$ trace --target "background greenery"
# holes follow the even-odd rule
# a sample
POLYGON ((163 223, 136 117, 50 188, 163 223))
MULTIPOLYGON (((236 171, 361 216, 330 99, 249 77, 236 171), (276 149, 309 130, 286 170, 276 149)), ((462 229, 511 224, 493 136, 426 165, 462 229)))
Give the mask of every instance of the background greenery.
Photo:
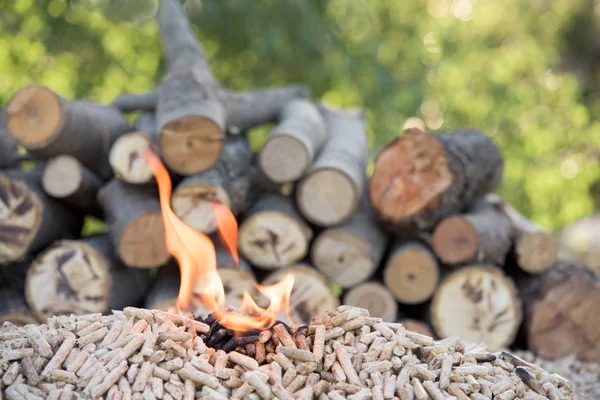
MULTIPOLYGON (((301 81, 310 87, 316 97, 341 106, 361 106, 367 109, 371 157, 408 124, 419 125, 430 131, 467 127, 476 127, 492 137, 502 149, 506 159, 505 180, 500 192, 519 209, 547 229, 555 230, 594 211, 594 196, 589 189, 599 179, 600 95, 597 77, 600 60, 600 0, 186 0, 185 6, 209 57, 215 74, 227 87, 237 90, 301 81)), ((18 88, 34 81, 48 86, 67 98, 89 98, 107 103, 121 92, 139 92, 152 88, 165 71, 161 46, 153 16, 157 0, 0 0, 0 101, 3 105, 18 88)), ((265 128, 252 138, 259 141, 265 135, 265 128)))

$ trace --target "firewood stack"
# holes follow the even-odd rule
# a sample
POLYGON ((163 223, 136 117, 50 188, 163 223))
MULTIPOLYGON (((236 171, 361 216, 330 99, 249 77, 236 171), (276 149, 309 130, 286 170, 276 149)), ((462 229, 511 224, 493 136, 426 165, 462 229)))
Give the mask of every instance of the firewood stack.
MULTIPOLYGON (((386 145, 376 156, 372 174, 368 174, 369 153, 364 109, 337 109, 312 99, 308 88, 295 84, 235 93, 217 81, 178 0, 161 0, 156 17, 167 63, 167 73, 154 89, 142 94, 122 94, 106 105, 83 99, 67 99, 49 88, 35 84, 19 89, 3 107, 0 131, 0 300, 0 320, 22 325, 59 315, 104 313, 130 306, 167 310, 174 305, 179 288, 179 270, 167 248, 156 181, 139 153, 149 147, 159 153, 173 180, 172 210, 187 224, 211 236, 217 248, 219 270, 230 308, 239 307, 244 290, 262 301, 252 284, 277 282, 288 272, 296 276, 291 301, 293 322, 304 324, 342 304, 368 309, 373 317, 442 339, 453 337, 485 344, 492 352, 512 346, 531 349, 540 357, 555 359, 572 354, 582 361, 600 361, 600 329, 593 314, 600 301, 600 282, 583 267, 564 265, 558 258, 555 240, 495 193, 503 179, 504 158, 494 141, 475 129, 428 133, 412 127, 386 145), (230 208, 239 221, 239 266, 219 242, 211 202, 219 202, 230 208), (247 133, 266 124, 273 127, 259 150, 251 149, 247 133), (108 231, 82 237, 82 224, 89 217, 103 219, 108 231)), ((190 310, 205 318, 208 312, 198 300, 190 310)), ((363 398, 362 389, 344 386, 340 391, 356 391, 355 398, 363 398)), ((412 376, 402 383, 423 392, 412 376)), ((264 381, 257 374, 249 384, 262 388, 264 381)), ((341 363, 330 374, 346 374, 341 363)), ((430 386, 430 397, 443 396, 430 386)), ((456 388, 472 385, 458 380, 456 388)))

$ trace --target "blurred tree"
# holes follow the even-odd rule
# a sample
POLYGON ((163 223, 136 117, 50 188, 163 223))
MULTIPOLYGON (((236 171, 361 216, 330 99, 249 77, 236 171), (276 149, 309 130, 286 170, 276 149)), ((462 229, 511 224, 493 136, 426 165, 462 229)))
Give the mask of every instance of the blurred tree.
MULTIPOLYGON (((479 0, 182 0, 214 68, 215 75, 227 86, 236 90, 300 81, 311 87, 315 96, 337 106, 361 106, 367 109, 371 156, 410 124, 433 131, 464 127, 474 127, 491 136, 502 149, 506 160, 505 180, 500 192, 524 213, 548 229, 557 229, 593 211, 593 201, 587 190, 600 176, 598 161, 600 133, 597 71, 598 56, 600 0, 479 0)), ((0 99, 3 103, 20 87, 33 81, 47 85, 68 98, 91 98, 106 103, 121 92, 140 92, 155 86, 164 71, 162 52, 153 17, 158 0, 0 0, 0 99)), ((268 130, 263 128, 254 138, 261 139, 268 130)))

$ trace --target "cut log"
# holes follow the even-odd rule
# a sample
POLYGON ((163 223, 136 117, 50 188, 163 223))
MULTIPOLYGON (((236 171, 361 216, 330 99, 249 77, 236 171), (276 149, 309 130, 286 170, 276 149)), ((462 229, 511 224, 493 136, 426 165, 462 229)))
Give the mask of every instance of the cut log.
POLYGON ((174 191, 171 202, 173 210, 185 223, 204 233, 213 233, 216 229, 216 222, 212 208, 212 202, 217 202, 226 205, 236 217, 249 207, 250 185, 248 174, 248 169, 252 159, 252 151, 245 136, 230 136, 227 140, 224 150, 218 163, 208 171, 187 177, 181 181, 174 191))
MULTIPOLYGON (((291 84, 277 87, 256 89, 245 92, 233 92, 219 88, 220 94, 224 101, 227 112, 227 132, 234 134, 242 133, 260 125, 276 122, 283 106, 296 99, 307 99, 311 96, 309 88, 303 85, 291 84)), ((139 94, 123 94, 113 100, 112 105, 123 112, 142 111, 155 111, 158 97, 158 90, 154 89, 148 92, 139 94)))
POLYGON ((259 154, 259 165, 267 177, 275 182, 289 182, 297 180, 305 173, 312 164, 314 159, 325 143, 327 136, 327 129, 323 117, 316 106, 308 100, 294 100, 285 105, 281 112, 280 122, 270 133, 259 154))
POLYGON ((5 265, 0 267, 0 325, 7 321, 20 326, 37 322, 28 305, 25 298, 25 276, 31 260, 27 259, 16 263, 5 265))
MULTIPOLYGON (((313 317, 335 309, 341 304, 333 289, 333 284, 323 275, 308 264, 302 263, 286 267, 273 272, 265 278, 261 284, 265 286, 274 284, 279 282, 290 273, 294 278, 294 284, 290 299, 290 315, 294 324, 309 324, 313 317)), ((283 311, 277 318, 283 321, 288 320, 283 311)), ((261 305, 266 308, 267 304, 264 303, 261 305)))
POLYGON ((347 221, 356 210, 365 190, 366 182, 366 170, 369 157, 363 110, 332 110, 320 104, 320 109, 325 119, 329 137, 324 147, 308 172, 297 185, 296 200, 300 211, 307 220, 319 226, 333 226, 347 221))
POLYGON ((42 185, 44 190, 48 195, 65 203, 77 209, 82 213, 91 215, 102 218, 102 210, 97 201, 97 194, 103 183, 98 177, 79 162, 75 157, 68 155, 60 155, 50 159, 46 164, 42 178, 42 185))
POLYGON ((493 205, 506 215, 511 224, 512 238, 514 245, 514 250, 518 266, 525 271, 531 274, 538 274, 547 271, 557 262, 558 256, 558 245, 553 237, 531 221, 526 218, 514 208, 504 199, 493 193, 486 196, 486 201, 493 205))
POLYGON ((371 316, 381 318, 387 322, 395 322, 397 319, 398 309, 398 305, 394 296, 389 289, 378 282, 370 281, 358 285, 349 290, 343 297, 343 304, 368 309, 371 316))
POLYGON ((496 189, 502 181, 504 164, 500 150, 490 138, 475 130, 459 130, 434 134, 428 134, 416 128, 408 128, 402 136, 391 141, 377 155, 374 169, 368 188, 370 199, 381 220, 385 222, 388 229, 397 232, 408 229, 429 232, 445 217, 465 211, 473 202, 496 189))
POLYGON ((10 263, 21 259, 27 254, 34 254, 47 246, 54 241, 65 238, 75 238, 79 236, 83 223, 83 218, 81 214, 69 209, 66 205, 47 195, 42 188, 41 179, 43 168, 43 164, 38 164, 34 169, 26 172, 18 169, 5 170, 0 172, 0 264, 10 263))
POLYGON ((367 199, 363 197, 360 207, 347 222, 342 225, 326 229, 317 236, 312 245, 311 252, 312 264, 334 282, 344 288, 349 288, 370 278, 378 267, 385 251, 387 246, 387 237, 378 225, 367 199))
POLYGON ((115 108, 88 101, 68 101, 46 87, 38 85, 31 85, 18 90, 7 103, 5 111, 6 122, 9 134, 31 154, 40 159, 47 159, 62 154, 68 154, 74 156, 91 171, 105 181, 113 175, 108 160, 108 154, 111 146, 120 135, 133 129, 122 113, 115 108))
POLYGON ((0 169, 12 168, 16 167, 22 158, 18 151, 18 145, 16 141, 8 134, 5 122, 4 114, 4 110, 0 110, 0 169))
POLYGON ((103 209, 110 236, 117 255, 128 267, 149 268, 164 265, 171 256, 167 249, 164 225, 158 195, 154 187, 144 187, 131 185, 113 178, 109 183, 102 187, 98 194, 98 200, 103 209))
POLYGON ((110 239, 106 233, 77 240, 64 240, 55 242, 36 257, 28 269, 25 291, 27 301, 39 322, 45 322, 47 318, 56 315, 80 315, 92 313, 105 313, 112 309, 121 309, 127 306, 138 306, 150 286, 152 277, 149 270, 128 268, 118 261, 113 251, 110 239))
POLYGON ((491 352, 509 347, 515 339, 523 317, 521 304, 514 281, 503 273, 501 269, 495 266, 482 264, 463 267, 451 273, 441 282, 434 295, 430 305, 430 315, 432 325, 439 338, 458 337, 462 340, 486 344, 491 352))
POLYGON ((159 87, 156 109, 157 126, 159 133, 159 147, 165 163, 170 169, 182 175, 188 175, 205 171, 217 162, 222 151, 225 138, 226 109, 219 83, 215 79, 203 50, 178 0, 162 0, 159 5, 156 17, 162 44, 166 54, 168 73, 163 79, 159 87))
POLYGON ((140 115, 135 124, 135 132, 129 132, 119 137, 112 146, 109 153, 109 162, 113 170, 115 177, 128 183, 135 184, 144 184, 153 181, 154 177, 152 171, 140 156, 148 148, 155 150, 157 138, 156 120, 153 112, 145 112, 140 115))
POLYGON ((420 320, 412 319, 401 319, 399 322, 403 324, 406 330, 419 333, 431 337, 435 337, 433 332, 429 325, 425 322, 420 320))
POLYGON ((398 301, 404 304, 420 304, 430 299, 434 292, 438 284, 440 277, 440 268, 437 260, 426 241, 419 238, 410 239, 402 238, 398 238, 392 247, 388 257, 383 268, 383 280, 385 284, 395 296, 398 301))
POLYGON ((448 265, 457 265, 476 262, 493 264, 503 266, 512 244, 511 237, 511 224, 506 215, 487 202, 482 200, 477 202, 463 215, 452 215, 443 219, 435 228, 432 238, 432 245, 435 252, 442 262, 448 265))
POLYGON ((600 228, 600 214, 594 212, 593 214, 578 220, 567 226, 555 235, 558 243, 558 258, 566 262, 584 265, 592 271, 600 279, 600 235, 597 233, 600 228))
POLYGON ((292 200, 276 194, 267 193, 257 199, 246 215, 239 228, 239 250, 253 266, 265 269, 274 269, 295 263, 304 258, 308 251, 313 234, 311 229, 305 222, 295 208, 292 200))
POLYGON ((559 262, 554 268, 540 275, 530 275, 517 280, 520 295, 525 306, 525 321, 524 328, 526 333, 528 348, 539 357, 548 360, 556 360, 574 355, 580 361, 600 363, 600 321, 598 317, 598 304, 600 304, 600 280, 584 266, 563 263, 559 262))

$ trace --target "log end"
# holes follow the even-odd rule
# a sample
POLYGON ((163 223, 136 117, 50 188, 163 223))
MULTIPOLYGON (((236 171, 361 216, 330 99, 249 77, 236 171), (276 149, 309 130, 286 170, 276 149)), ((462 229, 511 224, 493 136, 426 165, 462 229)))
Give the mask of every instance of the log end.
POLYGON ((398 305, 394 296, 386 287, 376 282, 365 282, 354 287, 345 294, 343 300, 343 304, 367 309, 372 317, 382 318, 386 322, 395 322, 397 317, 398 309, 398 305))
POLYGON ((201 183, 193 183, 195 184, 182 185, 178 186, 172 196, 171 205, 174 212, 184 222, 194 228, 206 234, 214 233, 217 229, 217 225, 212 206, 212 202, 220 203, 231 209, 231 200, 227 192, 224 187, 201 183))
POLYGON ((554 238, 546 233, 542 232, 521 235, 516 242, 515 249, 517 256, 517 262, 521 269, 531 274, 539 274, 548 270, 556 263, 558 256, 558 246, 554 238))
POLYGON ((268 178, 274 182, 279 183, 291 182, 299 179, 311 165, 312 159, 304 143, 296 138, 291 136, 273 136, 267 140, 261 149, 258 155, 258 163, 263 172, 268 178))
POLYGON ((129 267, 144 268, 151 268, 163 265, 168 261, 171 255, 167 249, 166 244, 165 231, 162 216, 159 212, 148 212, 131 221, 123 230, 118 246, 118 253, 121 260, 129 267))
POLYGON ((445 149, 434 136, 426 133, 416 128, 408 128, 403 135, 387 144, 380 152, 376 158, 373 173, 369 181, 369 196, 371 203, 382 219, 392 227, 409 223, 409 219, 424 210, 440 207, 443 193, 453 183, 454 178, 445 149))
POLYGON ((432 246, 435 252, 444 263, 452 265, 470 261, 476 258, 479 247, 479 235, 476 229, 468 220, 461 216, 456 215, 444 219, 437 225, 433 233, 432 240, 432 246))
POLYGON ((132 184, 142 184, 152 181, 154 177, 152 171, 140 155, 146 150, 153 147, 153 143, 151 137, 147 133, 141 132, 131 132, 120 136, 112 146, 109 155, 109 162, 114 173, 117 178, 132 184))
POLYGON ((29 249, 38 233, 41 225, 43 213, 43 204, 38 195, 31 190, 26 184, 18 180, 10 178, 0 173, 0 264, 7 263, 21 259, 29 249))
POLYGON ((48 88, 40 85, 30 85, 19 90, 14 94, 8 102, 5 109, 6 121, 6 126, 10 135, 19 143, 29 150, 42 148, 52 141, 59 131, 63 120, 63 109, 61 100, 58 95, 48 88))
POLYGON ((406 330, 419 333, 431 337, 436 337, 428 324, 420 320, 412 319, 406 318, 408 319, 403 319, 398 322, 402 323, 406 330))
POLYGON ((332 226, 342 223, 351 217, 352 213, 357 209, 360 199, 360 195, 352 179, 342 171, 331 168, 324 168, 311 173, 301 180, 298 185, 296 197, 299 210, 306 219, 319 226, 332 226))
POLYGON ((83 174, 80 162, 74 157, 70 155, 59 155, 49 160, 46 164, 42 178, 42 185, 45 192, 52 197, 59 199, 65 198, 74 194, 79 188, 83 178, 83 174))
POLYGON ((472 265, 460 269, 452 273, 441 282, 430 304, 431 320, 434 330, 440 338, 459 336, 462 340, 486 344, 491 351, 509 347, 515 339, 522 320, 521 302, 517 294, 516 286, 511 278, 504 275, 501 269, 494 266, 486 265, 472 265))
POLYGON ((159 138, 159 147, 165 163, 170 169, 182 175, 189 175, 206 171, 218 161, 224 147, 225 135, 218 125, 210 119, 195 115, 191 115, 176 120, 165 125, 162 129, 159 138))

